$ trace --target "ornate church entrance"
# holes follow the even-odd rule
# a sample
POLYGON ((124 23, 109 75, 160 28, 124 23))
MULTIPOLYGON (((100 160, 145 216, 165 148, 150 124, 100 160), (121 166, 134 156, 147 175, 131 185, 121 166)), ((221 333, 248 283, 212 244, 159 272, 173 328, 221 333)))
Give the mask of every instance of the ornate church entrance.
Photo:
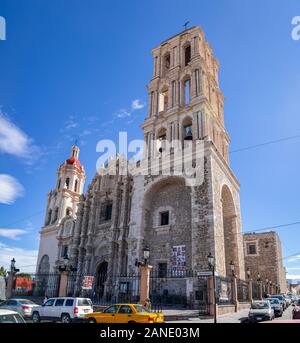
POLYGON ((107 279, 107 275, 108 263, 105 261, 98 266, 96 274, 96 288, 95 290, 96 296, 99 300, 103 298, 105 286, 105 283, 107 279))

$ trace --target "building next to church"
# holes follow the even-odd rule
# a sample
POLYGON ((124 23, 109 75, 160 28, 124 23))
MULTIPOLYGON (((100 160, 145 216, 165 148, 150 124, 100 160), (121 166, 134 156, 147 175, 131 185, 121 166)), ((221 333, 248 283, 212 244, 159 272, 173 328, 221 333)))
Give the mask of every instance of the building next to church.
MULTIPOLYGON (((109 276, 118 273, 136 273, 136 260, 140 260, 145 246, 150 248, 149 262, 162 276, 169 270, 191 270, 199 272, 208 270, 207 256, 211 252, 215 257, 216 270, 219 275, 231 276, 230 263, 234 263, 237 277, 245 279, 243 239, 241 234, 240 185, 229 165, 228 149, 230 140, 224 125, 224 98, 220 89, 218 80, 219 64, 200 27, 192 27, 168 39, 152 50, 153 60, 153 75, 147 87, 149 100, 147 117, 141 126, 147 146, 143 159, 151 162, 162 159, 162 152, 174 158, 174 150, 164 142, 179 141, 178 151, 184 150, 184 141, 201 142, 204 148, 204 178, 202 183, 191 186, 187 184, 184 176, 172 174, 168 175, 146 173, 146 175, 96 174, 83 195, 85 173, 78 156, 79 150, 76 146, 72 147, 72 155, 58 169, 56 188, 49 193, 45 223, 41 230, 40 248, 38 258, 37 271, 55 271, 64 263, 63 258, 67 253, 70 265, 76 268, 78 274, 93 275, 95 280, 94 291, 103 295, 109 291, 109 276)), ((196 291, 193 284, 179 288, 176 280, 170 284, 164 286, 168 292, 181 292, 194 296, 196 291)))
POLYGON ((283 263, 282 251, 280 238, 277 233, 270 231, 272 232, 256 233, 247 233, 243 234, 244 240, 245 268, 249 271, 249 278, 256 280, 260 279, 264 285, 269 284, 269 288, 272 287, 277 289, 277 291, 286 292, 287 288, 286 273, 283 263))

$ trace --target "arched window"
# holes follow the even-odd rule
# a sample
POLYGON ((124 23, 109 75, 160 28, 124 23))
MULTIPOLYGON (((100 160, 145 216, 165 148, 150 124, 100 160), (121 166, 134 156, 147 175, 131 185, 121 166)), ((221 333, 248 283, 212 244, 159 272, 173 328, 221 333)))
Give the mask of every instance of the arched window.
POLYGON ((183 120, 182 125, 182 136, 183 140, 193 140, 192 122, 192 119, 189 117, 187 117, 183 120))
POLYGON ((78 190, 78 180, 75 180, 74 191, 75 192, 79 191, 78 190))
POLYGON ((169 53, 165 54, 165 55, 163 59, 163 76, 165 76, 169 70, 170 68, 170 53, 169 53))
POLYGON ((184 54, 184 65, 187 66, 191 60, 191 46, 189 45, 185 47, 184 54))
POLYGON ((174 107, 176 103, 176 82, 174 79, 172 82, 172 107, 174 107))
POLYGON ((58 218, 58 213, 59 209, 60 208, 56 207, 54 213, 52 221, 52 223, 55 223, 56 222, 58 218))
POLYGON ((195 86, 195 90, 196 96, 198 96, 200 92, 199 76, 199 69, 196 69, 194 72, 195 86))
POLYGON ((159 153, 160 151, 160 153, 165 150, 166 146, 165 148, 166 134, 166 129, 164 128, 162 128, 158 131, 157 136, 157 148, 159 153))
POLYGON ((69 188, 70 182, 70 178, 68 178, 70 177, 66 178, 66 183, 65 181, 66 187, 68 190, 69 188))
POLYGON ((42 274, 48 274, 50 269, 50 267, 49 256, 47 255, 43 255, 43 256, 40 261, 39 265, 38 272, 42 274))
POLYGON ((52 215, 52 209, 49 209, 48 212, 46 222, 45 224, 48 225, 50 224, 52 215))
POLYGON ((66 210, 66 216, 68 216, 72 215, 72 209, 68 207, 66 210))
POLYGON ((168 88, 166 87, 164 87, 159 94, 159 111, 157 112, 167 111, 168 107, 168 88))
POLYGON ((184 82, 184 104, 187 105, 190 103, 190 90, 191 86, 190 79, 186 79, 184 82))

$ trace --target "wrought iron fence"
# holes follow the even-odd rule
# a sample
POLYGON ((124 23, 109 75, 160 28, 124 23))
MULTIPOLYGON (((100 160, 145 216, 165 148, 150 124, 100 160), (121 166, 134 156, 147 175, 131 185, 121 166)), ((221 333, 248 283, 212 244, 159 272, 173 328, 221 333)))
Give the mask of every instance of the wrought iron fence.
POLYGON ((243 280, 237 279, 237 293, 238 301, 243 302, 248 302, 249 300, 249 284, 248 282, 243 280))
POLYGON ((53 297, 58 296, 60 279, 60 275, 57 273, 40 274, 34 273, 23 273, 19 275, 17 274, 15 277, 13 290, 12 291, 13 295, 24 296, 28 296, 43 297, 47 295, 49 297, 53 297))
POLYGON ((216 298, 217 304, 233 304, 232 284, 232 278, 228 277, 226 277, 216 276, 216 298))
POLYGON ((260 284, 257 282, 253 281, 252 284, 252 298, 255 300, 259 300, 260 298, 260 284))
MULTIPOLYGON (((26 291, 26 295, 40 298, 49 297, 57 297, 61 287, 65 287, 65 292, 66 296, 89 297, 95 305, 109 305, 115 303, 136 303, 140 301, 140 273, 126 274, 117 274, 111 275, 107 273, 92 275, 79 274, 75 271, 64 274, 67 279, 62 282, 63 277, 61 273, 51 273, 47 274, 33 273, 28 273, 26 276, 27 280, 24 284, 23 290, 15 286, 14 293, 16 295, 26 291)), ((173 270, 155 270, 150 273, 150 300, 153 306, 161 308, 176 307, 181 307, 199 309, 200 314, 205 314, 209 312, 209 295, 208 280, 209 274, 204 272, 200 273, 192 270, 173 270)))
POLYGON ((152 303, 159 304, 165 308, 172 308, 177 307, 199 309, 199 312, 205 314, 209 311, 208 296, 208 275, 202 275, 202 273, 192 270, 182 270, 172 269, 166 270, 154 270, 150 275, 150 299, 152 303))

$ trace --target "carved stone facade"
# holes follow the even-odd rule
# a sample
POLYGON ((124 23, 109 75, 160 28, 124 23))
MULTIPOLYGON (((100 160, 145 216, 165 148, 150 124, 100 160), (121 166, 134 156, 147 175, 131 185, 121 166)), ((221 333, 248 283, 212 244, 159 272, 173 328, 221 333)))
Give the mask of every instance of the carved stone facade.
MULTIPOLYGON (((239 184, 229 165, 228 152, 229 138, 225 128, 223 111, 224 99, 218 84, 218 74, 219 64, 213 55, 212 49, 205 39, 204 34, 200 28, 193 27, 167 40, 152 51, 154 62, 153 77, 148 86, 149 102, 148 115, 142 126, 146 145, 143 160, 153 165, 154 161, 161 163, 165 157, 174 156, 174 148, 181 153, 185 148, 185 142, 190 141, 192 145, 201 142, 204 149, 203 172, 203 182, 192 186, 187 183, 184 176, 173 173, 166 175, 160 171, 154 176, 149 168, 146 175, 104 175, 96 174, 85 195, 76 198, 77 214, 71 218, 62 219, 58 232, 59 245, 68 242, 69 263, 77 268, 78 274, 95 275, 96 287, 103 295, 103 285, 105 281, 96 279, 102 274, 107 274, 107 278, 115 273, 137 272, 135 261, 141 259, 143 250, 147 245, 150 249, 150 263, 155 269, 163 272, 168 269, 203 271, 208 269, 207 255, 211 252, 216 258, 216 271, 221 275, 231 275, 230 262, 235 264, 237 277, 245 278, 243 245, 242 241, 239 190, 239 184), (184 253, 180 261, 173 257, 176 249, 184 253)), ((62 262, 62 255, 58 254, 56 266, 62 262)), ((176 280, 170 287, 176 290, 176 280)), ((42 228, 42 238, 47 228, 42 228)))

